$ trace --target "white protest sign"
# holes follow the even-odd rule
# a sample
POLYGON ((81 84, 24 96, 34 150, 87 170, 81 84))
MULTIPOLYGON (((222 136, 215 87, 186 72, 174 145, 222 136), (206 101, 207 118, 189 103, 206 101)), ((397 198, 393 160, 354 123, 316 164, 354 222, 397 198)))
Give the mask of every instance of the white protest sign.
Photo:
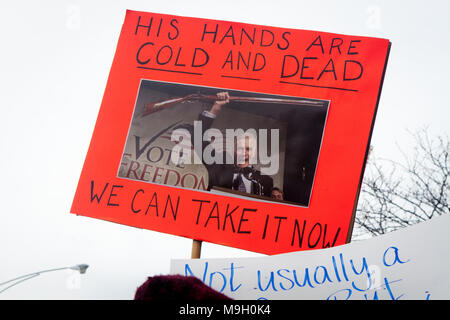
POLYGON ((171 274, 194 275, 213 288, 235 299, 328 299, 335 300, 356 299, 379 300, 416 299, 450 299, 450 215, 445 215, 389 234, 358 242, 332 248, 283 254, 264 257, 247 258, 171 260, 171 274))

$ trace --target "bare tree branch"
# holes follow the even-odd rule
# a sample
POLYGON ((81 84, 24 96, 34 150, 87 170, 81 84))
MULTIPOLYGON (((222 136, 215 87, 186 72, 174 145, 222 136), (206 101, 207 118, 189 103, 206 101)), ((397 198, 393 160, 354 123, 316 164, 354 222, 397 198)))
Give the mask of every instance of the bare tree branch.
POLYGON ((432 217, 450 212, 449 201, 450 188, 449 183, 450 171, 449 173, 450 147, 448 136, 439 136, 431 138, 426 129, 411 134, 416 142, 412 155, 407 155, 402 149, 403 163, 398 162, 387 159, 369 159, 362 187, 360 200, 355 221, 355 233, 354 238, 363 237, 370 235, 379 235, 432 218, 432 217))

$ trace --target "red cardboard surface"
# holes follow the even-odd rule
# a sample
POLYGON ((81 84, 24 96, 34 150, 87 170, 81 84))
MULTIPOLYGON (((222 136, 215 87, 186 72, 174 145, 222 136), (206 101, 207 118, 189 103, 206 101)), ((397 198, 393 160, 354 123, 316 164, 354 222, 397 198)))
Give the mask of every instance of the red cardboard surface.
POLYGON ((320 248, 344 244, 351 229, 355 202, 372 130, 390 45, 389 40, 312 31, 288 29, 239 23, 131 11, 127 11, 96 124, 71 209, 71 213, 190 238, 268 254, 320 248), (311 190, 307 205, 261 201, 253 198, 241 198, 119 177, 117 173, 120 166, 139 90, 144 80, 212 88, 220 91, 247 92, 328 101, 328 108, 311 190))

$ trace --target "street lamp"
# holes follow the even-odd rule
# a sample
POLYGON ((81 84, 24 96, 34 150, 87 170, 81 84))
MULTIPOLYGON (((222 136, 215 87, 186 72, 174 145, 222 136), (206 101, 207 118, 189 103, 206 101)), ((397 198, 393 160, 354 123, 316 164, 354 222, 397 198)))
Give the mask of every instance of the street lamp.
POLYGON ((0 289, 0 293, 2 293, 8 289, 20 283, 30 279, 38 276, 43 273, 46 273, 56 271, 69 269, 71 270, 75 270, 80 272, 80 274, 84 274, 89 266, 90 265, 84 264, 79 264, 73 266, 58 268, 40 271, 18 277, 7 281, 2 283, 0 283, 0 286, 13 282, 14 282, 5 288, 1 290, 0 289))

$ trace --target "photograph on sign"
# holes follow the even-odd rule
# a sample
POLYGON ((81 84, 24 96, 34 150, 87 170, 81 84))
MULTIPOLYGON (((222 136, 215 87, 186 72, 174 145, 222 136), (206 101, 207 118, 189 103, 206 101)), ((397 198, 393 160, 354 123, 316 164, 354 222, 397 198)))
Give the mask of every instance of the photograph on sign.
POLYGON ((145 80, 141 80, 128 134, 117 177, 204 191, 217 191, 261 199, 300 205, 308 207, 328 109, 328 101, 271 95, 240 91, 145 80))

